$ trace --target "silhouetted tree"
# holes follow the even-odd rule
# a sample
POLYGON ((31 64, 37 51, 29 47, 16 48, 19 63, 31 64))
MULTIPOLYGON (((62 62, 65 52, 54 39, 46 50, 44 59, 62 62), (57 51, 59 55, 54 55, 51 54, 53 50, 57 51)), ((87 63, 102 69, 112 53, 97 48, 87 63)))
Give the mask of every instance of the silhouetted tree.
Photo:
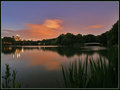
POLYGON ((4 37, 2 40, 2 44, 7 44, 6 42, 8 42, 8 44, 18 45, 60 45, 69 46, 73 46, 77 47, 77 46, 79 47, 83 45, 83 43, 95 42, 99 42, 105 46, 112 46, 118 44, 118 21, 117 21, 110 30, 106 32, 101 34, 101 35, 96 36, 91 34, 81 36, 83 35, 79 34, 75 35, 71 33, 63 34, 60 35, 56 38, 48 39, 44 39, 40 41, 31 41, 33 40, 29 41, 31 40, 25 41, 26 40, 22 41, 15 41, 13 36, 12 38, 10 37, 4 37))
POLYGON ((96 42, 96 36, 95 36, 91 34, 87 34, 89 35, 84 35, 83 38, 84 39, 84 43, 91 42, 96 42))
POLYGON ((118 20, 113 26, 109 32, 108 31, 107 35, 108 43, 107 41, 108 46, 112 46, 113 45, 118 44, 118 20))

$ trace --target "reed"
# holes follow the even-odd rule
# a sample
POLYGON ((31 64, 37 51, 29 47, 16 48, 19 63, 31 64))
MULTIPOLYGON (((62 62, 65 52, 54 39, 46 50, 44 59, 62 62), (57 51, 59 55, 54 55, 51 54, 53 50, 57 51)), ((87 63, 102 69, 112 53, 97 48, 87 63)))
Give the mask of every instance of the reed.
POLYGON ((2 76, 3 80, 4 80, 2 84, 2 88, 21 88, 21 83, 16 81, 16 74, 17 74, 15 70, 14 69, 12 74, 10 71, 10 68, 8 64, 6 64, 6 69, 5 74, 6 75, 2 76))
POLYGON ((111 48, 113 49, 108 50, 108 57, 109 61, 108 63, 104 62, 106 61, 106 58, 104 58, 99 55, 99 57, 94 60, 93 58, 88 56, 86 57, 84 62, 82 62, 83 60, 79 59, 77 60, 72 61, 74 62, 70 62, 69 66, 66 67, 62 65, 62 71, 64 83, 66 88, 117 88, 118 86, 118 69, 117 64, 118 60, 117 56, 118 55, 117 53, 117 49, 115 48, 111 48))

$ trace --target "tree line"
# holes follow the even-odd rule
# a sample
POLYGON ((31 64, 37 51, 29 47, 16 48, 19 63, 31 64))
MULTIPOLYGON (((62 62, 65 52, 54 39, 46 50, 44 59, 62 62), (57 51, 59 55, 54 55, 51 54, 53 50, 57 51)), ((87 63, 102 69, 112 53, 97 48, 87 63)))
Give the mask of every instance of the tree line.
POLYGON ((41 40, 35 41, 30 40, 26 41, 25 40, 23 41, 15 41, 15 39, 11 37, 6 37, 2 38, 2 44, 5 45, 11 45, 9 44, 14 45, 57 45, 72 46, 80 46, 84 45, 84 43, 98 42, 105 46, 109 46, 118 45, 118 20, 112 27, 109 31, 106 32, 96 36, 91 34, 85 35, 79 34, 75 35, 71 33, 62 34, 57 37, 58 38, 48 39, 44 39, 40 41, 41 40))
POLYGON ((102 35, 98 35, 96 36, 91 34, 85 35, 79 34, 75 35, 71 33, 63 34, 62 34, 56 38, 52 39, 46 39, 45 41, 45 39, 41 41, 41 45, 60 45, 75 46, 79 46, 84 44, 85 43, 98 42, 102 44, 104 46, 110 46, 117 45, 118 43, 118 20, 112 27, 109 31, 106 32, 101 34, 102 35))

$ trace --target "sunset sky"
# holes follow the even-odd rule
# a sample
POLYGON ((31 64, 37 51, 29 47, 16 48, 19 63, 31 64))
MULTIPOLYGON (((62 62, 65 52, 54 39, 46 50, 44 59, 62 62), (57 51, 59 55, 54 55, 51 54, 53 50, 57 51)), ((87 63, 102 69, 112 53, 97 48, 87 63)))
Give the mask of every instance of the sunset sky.
POLYGON ((70 33, 77 34, 79 33, 83 35, 90 34, 98 35, 107 31, 110 30, 110 29, 115 22, 119 19, 119 2, 117 1, 70 1, 72 2, 64 1, 25 1, 2 1, 1 10, 1 25, 2 25, 1 29, 2 37, 7 36, 14 36, 17 34, 19 34, 20 35, 22 39, 26 39, 39 40, 53 38, 58 37, 60 34, 65 33, 70 33))

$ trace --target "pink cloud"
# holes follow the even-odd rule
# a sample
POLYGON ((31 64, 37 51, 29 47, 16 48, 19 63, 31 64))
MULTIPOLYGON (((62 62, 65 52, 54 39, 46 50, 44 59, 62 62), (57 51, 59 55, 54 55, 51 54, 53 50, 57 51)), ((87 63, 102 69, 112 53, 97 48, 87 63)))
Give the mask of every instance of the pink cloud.
POLYGON ((3 36, 13 36, 17 34, 21 35, 22 38, 36 40, 46 39, 53 38, 57 37, 61 32, 62 29, 63 31, 62 23, 63 25, 63 21, 58 19, 48 19, 46 20, 45 20, 43 24, 36 24, 26 23, 25 26, 28 27, 24 30, 20 30, 16 31, 12 30, 3 30, 2 33, 3 36))
POLYGON ((85 28, 87 30, 93 29, 96 29, 104 27, 104 25, 92 25, 85 28))

